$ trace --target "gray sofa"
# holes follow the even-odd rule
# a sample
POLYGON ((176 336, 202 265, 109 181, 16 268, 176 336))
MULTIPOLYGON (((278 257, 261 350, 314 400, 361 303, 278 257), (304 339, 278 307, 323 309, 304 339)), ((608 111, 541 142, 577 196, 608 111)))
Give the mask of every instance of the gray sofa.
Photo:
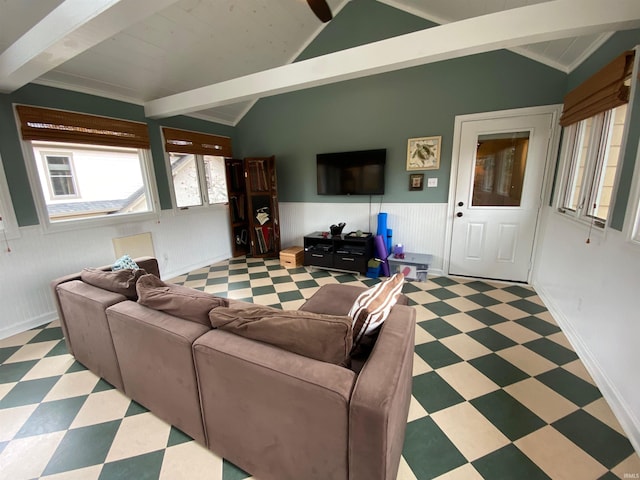
MULTIPOLYGON (((411 393, 415 319, 415 310, 405 305, 395 305, 382 327, 369 355, 354 361, 351 368, 312 359, 271 345, 146 307, 121 295, 87 284, 76 274, 54 280, 52 284, 68 349, 80 362, 164 420, 180 429, 211 450, 262 480, 312 479, 325 480, 395 480, 403 444, 411 393)), ((345 285, 325 285, 301 307, 302 311, 345 316, 362 288, 345 285)), ((135 260, 146 271, 159 276, 157 261, 153 257, 135 260)), ((248 309, 252 304, 230 300, 229 306, 248 309)))

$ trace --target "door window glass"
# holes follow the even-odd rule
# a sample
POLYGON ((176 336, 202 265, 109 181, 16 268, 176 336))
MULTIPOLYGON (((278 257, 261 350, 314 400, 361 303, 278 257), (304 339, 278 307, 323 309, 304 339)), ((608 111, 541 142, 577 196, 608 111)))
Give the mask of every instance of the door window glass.
POLYGON ((474 170, 474 175, 472 199, 472 206, 504 206, 519 207, 521 203, 529 141, 530 132, 512 132, 514 133, 491 134, 479 135, 477 141, 476 160, 474 170))

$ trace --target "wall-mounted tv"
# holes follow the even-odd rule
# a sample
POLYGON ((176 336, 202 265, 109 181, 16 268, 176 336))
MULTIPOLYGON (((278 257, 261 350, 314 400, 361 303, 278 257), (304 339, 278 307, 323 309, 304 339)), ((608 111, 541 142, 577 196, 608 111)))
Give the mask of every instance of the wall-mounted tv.
POLYGON ((317 195, 384 195, 386 149, 330 153, 317 154, 317 195))

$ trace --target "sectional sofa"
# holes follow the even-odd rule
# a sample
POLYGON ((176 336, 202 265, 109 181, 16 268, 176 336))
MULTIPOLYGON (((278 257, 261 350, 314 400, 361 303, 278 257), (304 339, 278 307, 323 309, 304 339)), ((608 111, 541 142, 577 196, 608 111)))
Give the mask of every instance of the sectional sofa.
MULTIPOLYGON (((407 305, 396 304, 376 336, 369 338, 371 344, 345 363, 337 364, 312 358, 219 328, 211 328, 221 318, 260 310, 252 304, 226 299, 208 313, 211 322, 183 318, 175 309, 158 310, 143 305, 125 292, 115 292, 86 283, 81 272, 53 280, 52 285, 68 350, 81 363, 164 420, 180 429, 208 448, 261 480, 313 479, 324 480, 395 480, 403 444, 411 393, 415 319, 415 310, 407 305)), ((347 285, 324 285, 292 316, 345 316, 356 298, 365 289, 347 285)), ((135 259, 141 268, 159 278, 158 263, 153 257, 135 259)), ((97 270, 108 271, 111 267, 105 266, 97 270)))

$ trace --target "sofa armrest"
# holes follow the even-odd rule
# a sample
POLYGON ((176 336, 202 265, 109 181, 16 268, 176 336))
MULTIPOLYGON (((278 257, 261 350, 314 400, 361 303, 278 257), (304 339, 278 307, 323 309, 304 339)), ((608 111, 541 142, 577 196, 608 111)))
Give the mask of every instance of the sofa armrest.
POLYGON ((348 425, 349 401, 356 374, 346 368, 312 359, 263 343, 220 330, 212 330, 195 341, 193 347, 204 421, 210 449, 259 478, 270 480, 293 479, 320 480, 346 480, 348 468, 348 425))
POLYGON ((50 285, 59 320, 60 325, 64 337, 67 350, 71 355, 75 356, 71 343, 66 322, 58 294, 57 287, 62 284, 68 282, 75 280, 80 280, 80 274, 77 273, 72 274, 57 278, 50 282, 50 285))
MULTIPOLYGON (((81 272, 76 272, 55 279, 51 281, 50 285, 58 315, 58 317, 65 340, 66 346, 70 354, 74 355, 73 349, 69 339, 68 330, 57 292, 57 287, 62 284, 68 282, 81 279, 81 272)), ((156 258, 148 256, 133 259, 139 267, 144 269, 148 273, 153 274, 160 278, 159 266, 156 258)), ((104 271, 110 270, 113 265, 104 265, 97 268, 104 271)))
POLYGON ((412 307, 396 305, 382 327, 374 348, 358 377, 352 396, 350 407, 349 460, 349 480, 395 480, 402 450, 412 389, 412 377, 415 336, 415 311, 412 307))

